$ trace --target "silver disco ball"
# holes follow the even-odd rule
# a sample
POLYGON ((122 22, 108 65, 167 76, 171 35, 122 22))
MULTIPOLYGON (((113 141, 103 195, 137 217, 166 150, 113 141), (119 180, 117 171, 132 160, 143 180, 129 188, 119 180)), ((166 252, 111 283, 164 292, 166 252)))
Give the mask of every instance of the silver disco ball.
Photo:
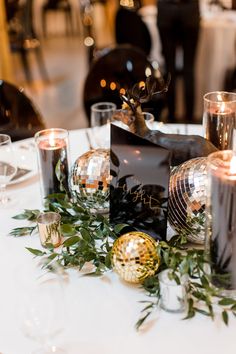
POLYGON ((168 208, 168 218, 170 225, 174 228, 176 232, 184 232, 190 242, 201 244, 204 244, 205 234, 204 228, 205 218, 206 188, 207 182, 207 158, 202 157, 200 158, 195 158, 187 161, 173 169, 170 176, 170 178, 168 208))
POLYGON ((109 208, 109 196, 110 174, 110 153, 109 149, 95 149, 87 152, 78 158, 73 165, 69 177, 69 187, 73 201, 79 203, 83 206, 90 209, 92 211, 103 212, 107 212, 109 208))

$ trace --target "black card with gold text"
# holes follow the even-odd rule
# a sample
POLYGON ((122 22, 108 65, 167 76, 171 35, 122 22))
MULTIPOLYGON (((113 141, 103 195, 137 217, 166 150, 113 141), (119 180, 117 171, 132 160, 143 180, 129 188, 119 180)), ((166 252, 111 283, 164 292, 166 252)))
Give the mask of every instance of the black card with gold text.
POLYGON ((170 171, 170 152, 167 150, 151 142, 112 124, 111 125, 111 171, 112 179, 110 189, 110 224, 115 225, 121 223, 125 223, 129 225, 129 230, 143 231, 156 239, 162 240, 166 240, 167 218, 167 209, 168 191, 170 171))

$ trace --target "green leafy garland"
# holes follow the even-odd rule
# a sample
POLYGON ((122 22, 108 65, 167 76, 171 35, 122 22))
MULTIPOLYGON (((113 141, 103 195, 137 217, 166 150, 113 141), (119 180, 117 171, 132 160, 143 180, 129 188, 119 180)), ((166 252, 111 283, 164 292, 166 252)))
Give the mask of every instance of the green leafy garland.
MULTIPOLYGON (((61 193, 48 196, 46 211, 52 211, 60 213, 61 217, 61 232, 65 239, 61 247, 55 250, 51 244, 48 244, 45 250, 27 248, 30 252, 36 256, 42 257, 44 267, 53 270, 55 264, 65 267, 77 267, 81 270, 89 261, 94 267, 93 272, 87 275, 99 276, 112 269, 111 258, 111 253, 113 242, 121 233, 123 228, 128 225, 122 224, 116 225, 113 229, 109 224, 108 218, 102 215, 94 215, 87 210, 76 203, 71 202, 67 194, 61 193)), ((203 250, 199 249, 186 248, 186 234, 182 232, 175 236, 168 242, 161 241, 158 245, 157 249, 161 262, 158 273, 148 278, 143 282, 142 286, 150 297, 150 300, 144 301, 145 307, 143 308, 141 317, 136 324, 137 329, 141 326, 159 304, 160 296, 160 290, 158 276, 159 272, 165 269, 170 269, 169 277, 180 283, 179 277, 186 274, 190 277, 187 286, 187 314, 185 320, 194 317, 196 312, 214 319, 216 307, 220 309, 222 319, 227 326, 229 319, 229 312, 236 316, 236 300, 230 297, 226 297, 222 295, 222 291, 211 284, 208 270, 209 266, 203 250)), ((21 220, 27 220, 33 223, 29 226, 14 229, 9 233, 14 236, 18 236, 31 235, 37 228, 36 219, 40 212, 39 210, 26 210, 21 214, 14 216, 14 219, 21 220)), ((190 222, 196 224, 197 220, 193 220, 190 222)), ((199 219, 199 225, 203 221, 199 219)))

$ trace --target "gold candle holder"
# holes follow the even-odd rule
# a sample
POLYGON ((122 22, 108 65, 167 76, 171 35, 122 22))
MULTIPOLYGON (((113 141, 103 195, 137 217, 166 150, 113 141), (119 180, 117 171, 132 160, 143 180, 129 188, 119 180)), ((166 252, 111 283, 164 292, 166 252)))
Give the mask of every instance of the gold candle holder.
POLYGON ((58 247, 61 243, 61 238, 60 225, 61 215, 55 212, 46 212, 40 214, 37 219, 38 228, 39 232, 40 240, 43 247, 47 247, 47 245, 53 245, 54 247, 58 247))

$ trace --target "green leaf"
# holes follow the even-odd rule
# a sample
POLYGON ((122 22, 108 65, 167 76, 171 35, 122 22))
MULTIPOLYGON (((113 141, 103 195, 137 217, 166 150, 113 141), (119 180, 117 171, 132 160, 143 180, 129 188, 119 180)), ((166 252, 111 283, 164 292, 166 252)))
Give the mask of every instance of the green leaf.
POLYGON ((121 229, 123 229, 128 226, 130 225, 123 223, 125 224, 119 224, 115 225, 114 230, 115 233, 118 234, 123 230, 121 229))
POLYGON ((112 265, 111 264, 111 257, 110 253, 108 253, 105 258, 105 266, 109 269, 110 269, 112 265))
POLYGON ((210 316, 210 313, 202 309, 201 309, 194 307, 194 310, 197 312, 206 316, 210 316))
POLYGON ((224 298, 222 299, 217 303, 222 306, 235 305, 236 303, 236 301, 234 299, 228 298, 224 298))
POLYGON ((37 210, 32 210, 26 209, 25 208, 24 213, 23 213, 13 216, 13 219, 19 220, 23 220, 36 221, 37 218, 40 213, 40 211, 36 209, 37 210))
POLYGON ((27 247, 26 248, 27 250, 36 256, 43 256, 47 253, 45 252, 40 250, 27 247))
POLYGON ((64 236, 68 237, 69 236, 74 236, 76 233, 75 227, 70 224, 62 224, 61 227, 61 231, 63 235, 64 236))
POLYGON ((135 326, 138 331, 140 328, 150 315, 152 313, 150 312, 146 312, 148 313, 137 321, 135 326))
POLYGON ((193 318, 195 315, 195 311, 193 310, 190 311, 189 310, 187 316, 183 318, 185 320, 193 318))
POLYGON ((63 242, 63 246, 66 247, 70 247, 74 245, 80 241, 80 238, 78 236, 74 236, 72 237, 71 237, 67 239, 63 242))
POLYGON ((24 213, 20 214, 19 214, 12 217, 14 219, 19 220, 23 220, 28 219, 28 216, 24 213))
POLYGON ((32 227, 26 227, 14 228, 10 233, 11 236, 17 236, 15 237, 24 236, 31 235, 34 230, 35 230, 36 226, 32 227))
POLYGON ((90 242, 91 240, 91 236, 88 230, 84 228, 80 228, 80 232, 82 237, 85 241, 90 242))
POLYGON ((227 311, 223 310, 225 311, 222 311, 222 316, 223 322, 226 324, 224 325, 228 325, 228 315, 227 311))
POLYGON ((206 288, 210 287, 209 286, 209 282, 206 276, 204 275, 199 279, 201 279, 202 285, 206 288))

